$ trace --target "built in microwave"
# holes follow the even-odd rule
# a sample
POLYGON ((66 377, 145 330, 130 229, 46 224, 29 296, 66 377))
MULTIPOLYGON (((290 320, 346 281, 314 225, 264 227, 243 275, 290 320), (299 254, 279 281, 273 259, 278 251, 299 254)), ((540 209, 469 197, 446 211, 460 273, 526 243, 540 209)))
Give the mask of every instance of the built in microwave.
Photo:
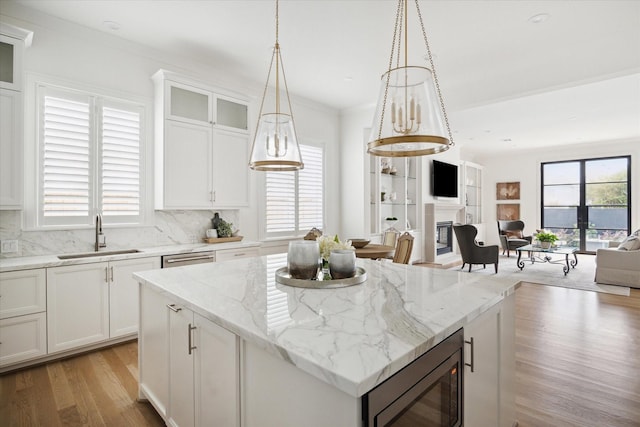
POLYGON ((464 338, 462 328, 397 373, 363 396, 362 403, 364 427, 438 427, 442 426, 454 427, 463 425, 463 374, 464 370, 463 351, 464 338))

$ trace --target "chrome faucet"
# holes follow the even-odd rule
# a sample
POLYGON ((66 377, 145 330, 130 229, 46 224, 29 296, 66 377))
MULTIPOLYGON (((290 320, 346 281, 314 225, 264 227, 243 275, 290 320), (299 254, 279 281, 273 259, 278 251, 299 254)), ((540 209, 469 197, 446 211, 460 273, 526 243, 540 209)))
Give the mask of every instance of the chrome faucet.
POLYGON ((103 248, 106 247, 106 238, 102 230, 102 215, 97 213, 96 217, 95 240, 95 251, 98 252, 99 248, 103 248))

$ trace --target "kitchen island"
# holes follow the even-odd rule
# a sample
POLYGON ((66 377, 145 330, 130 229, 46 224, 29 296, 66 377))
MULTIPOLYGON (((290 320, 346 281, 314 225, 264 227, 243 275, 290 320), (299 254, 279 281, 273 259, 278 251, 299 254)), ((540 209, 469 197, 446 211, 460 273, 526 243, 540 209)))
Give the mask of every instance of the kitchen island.
MULTIPOLYGON (((497 333, 494 366, 497 384, 482 384, 487 388, 504 388, 494 399, 497 406, 483 409, 490 412, 502 412, 499 425, 511 425, 513 416, 508 394, 513 392, 513 296, 517 284, 494 277, 361 259, 356 264, 367 271, 367 279, 363 284, 337 289, 303 289, 276 284, 275 271, 286 264, 286 253, 218 263, 142 272, 133 274, 140 284, 140 398, 149 400, 170 425, 226 425, 261 426, 312 425, 361 426, 361 397, 458 330, 493 312, 500 325, 494 324, 497 333), (506 309, 495 312, 506 303, 506 309)), ((473 379, 465 373, 465 387, 473 389, 473 379)), ((465 406, 474 405, 472 399, 465 393, 465 406)))

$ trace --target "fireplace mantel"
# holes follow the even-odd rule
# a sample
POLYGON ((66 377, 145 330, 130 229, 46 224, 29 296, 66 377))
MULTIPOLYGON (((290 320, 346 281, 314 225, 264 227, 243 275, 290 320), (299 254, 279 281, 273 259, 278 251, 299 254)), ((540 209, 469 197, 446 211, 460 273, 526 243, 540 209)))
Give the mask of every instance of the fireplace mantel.
MULTIPOLYGON (((450 203, 425 203, 425 209, 424 248, 424 252, 423 257, 426 262, 437 263, 438 261, 436 238, 436 227, 438 222, 450 221, 454 223, 464 223, 465 213, 465 205, 450 203)), ((453 245, 453 252, 457 254, 457 245, 454 238, 453 245)), ((451 257, 451 253, 440 256, 443 257, 451 257)))

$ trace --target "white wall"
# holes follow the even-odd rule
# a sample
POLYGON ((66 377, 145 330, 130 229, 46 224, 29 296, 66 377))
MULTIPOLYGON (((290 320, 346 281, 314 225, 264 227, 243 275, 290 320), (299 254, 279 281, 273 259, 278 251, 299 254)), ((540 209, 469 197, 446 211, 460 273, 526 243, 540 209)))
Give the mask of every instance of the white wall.
MULTIPOLYGON (((222 73, 215 57, 203 58, 203 62, 196 62, 188 58, 173 56, 125 41, 115 36, 96 31, 36 12, 13 3, 3 3, 0 20, 34 32, 33 45, 24 53, 25 72, 36 78, 48 77, 82 87, 90 87, 107 95, 140 99, 148 105, 148 134, 153 136, 152 127, 153 84, 150 77, 160 68, 184 74, 212 86, 222 88, 248 96, 252 101, 250 108, 250 130, 252 134, 265 82, 247 81, 238 76, 222 73)), ((301 141, 309 140, 325 144, 327 165, 326 193, 335 199, 328 198, 326 205, 326 229, 340 229, 340 210, 339 205, 341 172, 340 167, 339 128, 340 124, 338 111, 291 94, 296 127, 301 141)), ((247 166, 247 171, 250 175, 250 206, 232 214, 246 239, 258 240, 260 217, 258 211, 258 201, 261 194, 259 173, 250 171, 247 166)), ((0 230, 0 238, 19 238, 21 231, 12 219, 8 228, 3 226, 0 230)), ((34 144, 34 122, 25 123, 25 144, 34 144)), ((34 116, 35 99, 28 97, 25 101, 25 117, 34 116)), ((153 194, 153 182, 148 189, 153 194)), ((265 52, 266 61, 270 52, 265 52)), ((5 218, 13 214, 2 214, 5 218)))
POLYGON ((484 166, 483 175, 483 216, 487 228, 486 239, 487 244, 499 244, 496 222, 496 182, 520 182, 520 207, 521 217, 525 224, 525 233, 530 234, 540 227, 541 221, 540 205, 541 201, 541 188, 540 165, 544 162, 606 157, 621 155, 631 155, 632 175, 632 220, 631 227, 632 231, 640 228, 640 141, 607 141, 600 143, 595 143, 554 147, 553 149, 517 151, 510 152, 500 156, 476 157, 474 161, 484 166))

